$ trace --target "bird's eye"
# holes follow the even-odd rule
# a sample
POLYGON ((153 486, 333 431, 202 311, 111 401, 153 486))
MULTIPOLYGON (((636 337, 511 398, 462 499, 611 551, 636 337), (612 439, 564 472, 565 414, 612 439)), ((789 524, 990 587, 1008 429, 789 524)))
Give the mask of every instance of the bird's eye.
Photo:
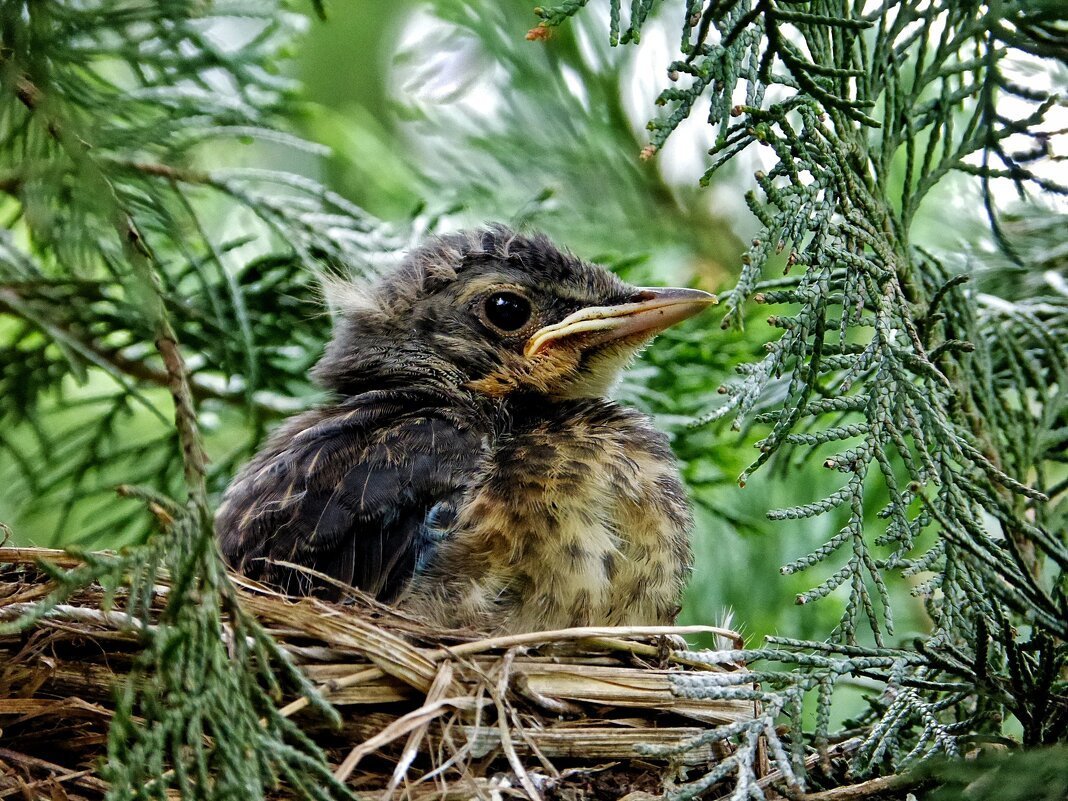
POLYGON ((484 310, 486 318, 492 325, 504 331, 515 331, 520 329, 529 321, 532 311, 531 303, 523 296, 510 292, 498 292, 489 296, 485 301, 484 310))

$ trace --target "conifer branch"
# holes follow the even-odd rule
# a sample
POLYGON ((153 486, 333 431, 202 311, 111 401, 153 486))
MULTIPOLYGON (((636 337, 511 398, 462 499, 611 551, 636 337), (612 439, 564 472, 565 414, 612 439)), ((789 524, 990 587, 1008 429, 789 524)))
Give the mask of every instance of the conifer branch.
MULTIPOLYGON (((1025 274, 1040 275, 1047 257, 1025 239, 1011 240, 994 205, 993 182, 1008 178, 1021 190, 1063 194, 1066 188, 1040 171, 1050 154, 1045 122, 1058 97, 1043 89, 1019 87, 1009 75, 1021 66, 1039 73, 1065 31, 1028 3, 1002 2, 982 9, 951 1, 887 3, 871 8, 847 2, 784 3, 772 0, 685 2, 678 60, 672 63, 644 156, 656 152, 701 101, 709 101, 716 138, 703 182, 749 147, 767 147, 775 157, 745 201, 763 228, 743 257, 739 281, 727 295, 725 327, 743 325, 747 302, 793 304, 766 322, 781 333, 762 360, 738 366, 739 378, 721 388, 726 400, 710 407, 696 425, 733 417, 735 427, 767 425, 757 458, 738 479, 742 487, 757 471, 801 447, 846 482, 826 497, 769 513, 772 519, 795 520, 843 511, 844 523, 824 545, 784 566, 784 574, 824 566, 826 578, 797 599, 804 604, 848 589, 846 610, 831 643, 792 643, 792 648, 837 650, 838 656, 807 657, 779 647, 738 656, 804 666, 768 682, 764 704, 791 709, 790 691, 816 692, 814 745, 826 744, 833 690, 842 675, 877 676, 885 688, 865 720, 867 735, 853 762, 859 771, 909 768, 939 753, 955 753, 969 734, 995 730, 1002 706, 1028 722, 1034 698, 1051 698, 1026 652, 1028 638, 1041 637, 1063 660, 1068 644, 1063 506, 1043 483, 1058 458, 1046 443, 1062 440, 1068 319, 1059 300, 1038 312, 1026 292, 1009 291, 993 310, 981 308, 979 291, 911 241, 910 226, 929 192, 954 172, 977 177, 995 240, 1025 274), (907 660, 885 646, 893 624, 889 588, 896 574, 932 576, 913 590, 925 599, 935 630, 907 660), (866 521, 875 485, 887 497, 877 532, 866 521), (786 277, 769 279, 763 274, 776 254, 786 252, 786 277), (859 651, 862 620, 876 644, 870 657, 859 651), (997 101, 1006 94, 1019 101, 1010 118, 997 101), (1031 143, 1012 156, 1007 144, 1014 137, 1031 143)), ((635 41, 654 2, 634 3, 628 22, 620 0, 610 0, 612 41, 635 41)), ((558 26, 581 9, 571 2, 538 11, 545 26, 558 26)), ((726 698, 733 692, 699 676, 685 691, 726 698)), ((1047 730, 1025 733, 1026 743, 1046 742, 1047 730)), ((751 789, 739 774, 735 795, 749 797, 751 789)))
MULTIPOLYGON (((0 386, 13 401, 0 410, 0 420, 39 443, 18 462, 40 501, 65 489, 64 518, 92 490, 85 477, 126 466, 125 477, 171 493, 184 485, 188 503, 176 503, 154 490, 124 487, 121 495, 144 501, 161 527, 145 544, 116 556, 84 554, 84 566, 51 572, 55 590, 3 630, 23 630, 87 582, 99 582, 111 596, 123 587, 121 610, 144 640, 111 728, 106 773, 112 798, 164 797, 172 789, 192 798, 240 793, 260 798, 284 776, 302 797, 351 797, 332 777, 322 754, 275 706, 283 686, 307 695, 320 714, 335 715, 261 626, 241 609, 216 552, 209 505, 208 468, 199 429, 197 401, 223 401, 261 418, 271 406, 257 399, 306 374, 306 363, 261 371, 258 360, 278 356, 255 341, 255 332, 280 325, 274 284, 285 275, 292 290, 304 286, 309 306, 322 260, 339 267, 379 230, 374 221, 313 182, 269 170, 212 174, 197 167, 195 149, 210 131, 270 132, 275 116, 288 102, 288 85, 271 75, 281 46, 292 35, 283 9, 272 2, 245 14, 262 25, 259 35, 241 53, 225 54, 203 34, 219 18, 198 2, 170 4, 100 0, 87 6, 17 3, 0 6, 4 44, 0 66, 0 162, 15 234, 0 238, 0 315, 16 325, 14 336, 1 342, 0 386), (153 422, 155 441, 129 443, 132 400, 157 413, 150 392, 167 389, 175 410, 174 423, 153 422), (241 240, 222 241, 199 220, 228 207, 250 209, 264 226, 241 240), (173 580, 165 608, 148 627, 155 577, 165 570, 173 580), (116 80, 106 62, 116 42, 121 42, 132 79, 116 80), (83 405, 108 411, 71 426, 51 423, 83 405), (103 370, 115 383, 96 396, 70 384, 92 379, 103 370), (207 73, 221 70, 231 76, 234 95, 211 90, 207 73), (257 241, 252 258, 236 262, 231 253, 257 241), (239 345, 220 335, 235 328, 247 334, 239 345), (263 192, 267 182, 286 191, 263 192), (198 370, 186 366, 190 351, 198 370)), ((105 528, 129 523, 109 509, 100 524, 105 528)), ((19 442, 0 440, 0 447, 19 453, 19 442)))

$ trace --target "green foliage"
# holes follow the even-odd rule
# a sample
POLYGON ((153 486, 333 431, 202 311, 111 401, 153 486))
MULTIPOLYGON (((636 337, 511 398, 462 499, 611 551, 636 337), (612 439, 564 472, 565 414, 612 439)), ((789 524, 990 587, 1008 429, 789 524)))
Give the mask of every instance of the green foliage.
MULTIPOLYGON (((1012 260, 1021 260, 994 212, 992 182, 1002 179, 1055 194, 1066 190, 1036 171, 1049 152, 1042 125, 1057 96, 1013 78, 1034 57, 1063 56, 1064 31, 1050 9, 1029 4, 889 3, 869 9, 846 3, 689 2, 682 12, 681 58, 669 66, 675 86, 659 95, 668 112, 649 123, 653 153, 705 97, 716 136, 705 180, 752 145, 770 148, 775 166, 756 174, 758 189, 746 201, 762 227, 746 253, 737 286, 728 294, 725 325, 741 325, 746 301, 786 307, 767 322, 783 332, 761 360, 739 366, 740 378, 723 386, 726 400, 705 412, 698 425, 732 415, 735 427, 766 426, 758 458, 740 474, 739 484, 772 460, 788 460, 798 448, 844 478, 839 488, 821 498, 769 513, 772 519, 795 520, 846 511, 844 525, 821 547, 781 568, 788 575, 833 560, 841 566, 797 599, 802 605, 848 587, 848 604, 830 643, 780 642, 788 648, 749 653, 805 668, 776 678, 764 676, 763 700, 800 724, 800 690, 817 693, 816 743, 826 742, 834 686, 843 675, 878 677, 886 686, 862 721, 868 731, 854 761, 857 771, 908 767, 939 752, 954 754, 975 733, 998 731, 1007 712, 1021 723, 1026 744, 1059 742, 1068 728, 1068 700, 1060 676, 1068 650, 1063 504, 1048 501, 1062 493, 1067 352, 1064 283, 1052 280, 1042 301, 995 299, 965 288, 964 281, 910 241, 910 225, 925 196, 953 170, 979 178, 995 237, 1012 260), (888 582, 895 573, 914 580, 935 624, 932 637, 901 653, 883 645, 894 624, 888 582), (769 258, 788 251, 785 278, 763 279, 769 258), (864 517, 876 488, 887 495, 878 527, 864 517), (860 649, 857 632, 865 621, 876 647, 860 649), (755 404, 771 396, 775 408, 754 414, 755 404)), ((656 2, 635 2, 623 27, 619 0, 613 0, 609 16, 612 40, 635 41, 656 2)), ((684 690, 717 697, 738 696, 718 679, 697 677, 684 690)), ((545 26, 560 25, 581 3, 540 10, 545 26)), ((737 768, 738 796, 760 794, 745 771, 737 768)), ((1042 272, 1041 249, 1032 247, 1028 273, 1042 272)))
MULTIPOLYGON (((313 747, 273 711, 279 683, 305 690, 265 634, 236 607, 210 545, 206 506, 274 420, 314 400, 306 372, 328 334, 316 277, 391 257, 403 238, 343 199, 349 195, 375 209, 408 209, 427 228, 444 215, 531 222, 637 281, 672 281, 690 260, 699 281, 714 285, 740 246, 696 186, 669 181, 649 156, 669 153, 672 133, 708 103, 713 138, 704 185, 739 175, 756 149, 766 164, 745 200, 759 227, 725 303, 730 334, 713 336, 693 325, 667 334, 626 379, 619 397, 654 412, 671 431, 701 518, 700 567, 747 609, 743 625, 798 634, 737 655, 759 663, 751 674, 678 679, 677 693, 762 701, 762 716, 704 736, 735 743, 734 757, 676 791, 681 799, 733 778, 737 798, 761 797, 752 766, 762 736, 786 786, 804 787, 803 758, 853 739, 852 775, 895 772, 990 739, 1036 745, 1064 742, 1068 723, 1065 680, 1068 307, 1063 232, 1068 221, 1039 202, 999 217, 993 203, 999 183, 1060 194, 1046 171, 1051 139, 1042 119, 1057 99, 1042 86, 1065 52, 1063 24, 1050 3, 892 3, 610 0, 607 15, 578 1, 538 10, 544 27, 527 42, 525 5, 437 0, 432 33, 404 47, 394 67, 404 85, 387 88, 400 119, 386 123, 381 109, 299 120, 341 151, 327 165, 340 195, 307 178, 323 153, 283 129, 298 116, 284 66, 301 19, 277 3, 100 0, 79 4, 6 0, 0 6, 0 437, 3 515, 34 501, 37 530, 56 530, 56 542, 116 546, 144 537, 154 508, 165 530, 139 549, 91 559, 86 569, 63 577, 53 602, 87 579, 131 588, 123 611, 143 622, 145 593, 158 570, 185 577, 157 628, 144 631, 143 684, 132 685, 112 740, 110 769, 117 796, 261 794, 281 779, 306 797, 340 796, 313 747), (682 41, 646 143, 635 130, 626 105, 642 64, 609 47, 682 23, 682 41), (924 212, 970 182, 984 202, 999 249, 944 254, 924 231, 924 212), (443 93, 502 82, 493 112, 418 96, 436 52, 476 52, 443 93), (841 727, 841 698, 865 691, 841 727), (755 570, 786 561, 778 583, 755 570), (779 609, 782 592, 796 593, 801 607, 779 609), (728 476, 759 474, 742 493, 728 476), (772 498, 774 528, 756 516, 772 498), (716 398, 709 382, 735 371, 716 398), (237 646, 229 653, 216 636, 221 626, 237 646), (198 427, 214 462, 201 458, 198 427)), ((708 585, 694 584, 691 608, 708 615, 708 585)))
POLYGON ((688 250, 720 263, 734 258, 740 243, 724 218, 704 212, 693 182, 669 182, 655 167, 633 158, 641 145, 641 130, 635 130, 626 107, 634 64, 607 46, 599 29, 589 24, 558 29, 547 47, 516 35, 530 27, 530 6, 523 2, 473 3, 462 0, 437 0, 429 5, 434 13, 423 34, 403 43, 394 64, 403 88, 393 100, 403 135, 417 138, 418 145, 402 155, 405 169, 418 168, 425 198, 474 222, 507 217, 512 225, 535 225, 585 256, 603 258, 629 277, 648 276, 649 268, 639 257, 657 246, 688 250), (463 54, 442 65, 442 51, 463 54))
POLYGON ((1024 751, 983 751, 967 762, 951 761, 937 761, 921 773, 940 785, 930 793, 930 801, 1058 801, 1068 796, 1068 748, 1061 745, 1024 751))
MULTIPOLYGON (((142 547, 112 556, 86 554, 86 567, 53 575, 58 588, 30 614, 4 628, 25 628, 90 580, 102 583, 144 643, 125 689, 110 733, 107 772, 113 798, 165 798, 176 789, 184 798, 265 797, 283 778, 302 798, 347 797, 319 750, 277 708, 284 686, 318 698, 269 635, 240 607, 215 550, 206 482, 218 483, 258 439, 264 422, 288 409, 288 397, 304 385, 313 348, 295 355, 281 344, 301 342, 294 323, 310 314, 315 273, 334 264, 351 263, 379 227, 344 200, 301 176, 258 168, 205 169, 205 154, 244 141, 305 147, 273 126, 291 103, 291 84, 276 72, 296 19, 276 3, 100 2, 6 2, 0 5, 0 185, 5 228, 0 234, 0 393, 0 444, 38 504, 60 504, 58 526, 99 518, 77 538, 90 542, 104 530, 120 545, 122 526, 146 528, 148 514, 113 513, 114 502, 84 507, 118 478, 150 486, 124 486, 120 492, 153 510, 163 530, 142 547), (237 407, 247 416, 247 438, 208 475, 195 405, 203 409, 237 407), (156 578, 164 571, 175 578, 157 621, 149 622, 156 578), (227 50, 216 37, 226 25, 240 28, 241 48, 227 50), (173 406, 173 422, 164 411, 167 394, 173 406), (174 330, 181 330, 186 366, 174 330)), ((308 333, 325 337, 322 319, 308 333)))
POLYGON ((23 617, 0 625, 0 634, 26 630, 49 614, 75 591, 97 581, 105 588, 105 612, 121 615, 126 625, 141 638, 141 646, 119 699, 108 739, 108 760, 101 773, 110 785, 110 799, 169 798, 176 789, 183 798, 263 798, 284 779, 302 798, 350 798, 350 792, 334 778, 321 752, 290 719, 278 713, 284 687, 305 694, 329 721, 340 720, 270 635, 242 608, 214 550, 209 522, 161 498, 152 499, 174 517, 166 536, 117 556, 77 550, 85 565, 68 571, 43 563, 57 588, 23 617), (159 578, 165 574, 187 577, 170 585, 162 612, 151 614, 159 578))
POLYGON ((200 3, 101 2, 84 5, 9 2, 2 5, 4 106, 0 110, 0 207, 6 223, 0 235, 0 307, 5 326, 0 352, 0 449, 20 471, 10 496, 25 494, 54 511, 50 522, 62 542, 119 544, 116 529, 144 535, 144 517, 134 505, 115 504, 112 487, 119 482, 178 492, 182 470, 178 443, 161 407, 169 376, 152 346, 160 303, 181 335, 194 399, 221 415, 240 408, 244 430, 210 472, 209 485, 217 490, 262 436, 265 422, 293 409, 293 399, 309 395, 306 373, 329 327, 317 301, 316 271, 357 264, 368 243, 389 247, 379 224, 343 199, 303 176, 254 166, 278 149, 319 150, 276 127, 292 103, 293 83, 278 71, 298 17, 275 4, 220 4, 209 13, 200 3), (223 155, 229 166, 217 169, 201 166, 223 155), (239 45, 218 43, 222 31, 238 38, 239 45))

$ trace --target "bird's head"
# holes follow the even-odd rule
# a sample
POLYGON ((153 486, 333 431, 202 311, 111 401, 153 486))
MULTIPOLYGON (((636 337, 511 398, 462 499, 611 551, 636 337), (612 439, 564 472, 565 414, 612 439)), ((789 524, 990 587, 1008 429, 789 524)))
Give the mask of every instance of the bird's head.
POLYGON ((321 383, 343 394, 388 387, 431 383, 457 385, 493 398, 532 393, 553 398, 597 397, 606 394, 621 370, 655 334, 716 302, 713 294, 691 289, 633 287, 599 266, 560 251, 543 235, 525 236, 500 226, 437 238, 412 253, 398 269, 371 285, 337 284, 330 293, 341 315, 333 340, 315 371, 321 383))

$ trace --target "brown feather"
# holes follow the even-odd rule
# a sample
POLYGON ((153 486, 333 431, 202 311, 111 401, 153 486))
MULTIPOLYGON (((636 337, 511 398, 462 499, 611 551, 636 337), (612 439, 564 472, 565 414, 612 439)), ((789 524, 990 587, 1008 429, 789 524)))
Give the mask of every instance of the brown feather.
POLYGON ((239 571, 292 592, 334 594, 334 587, 276 562, 293 562, 401 605, 435 623, 511 631, 579 625, 672 623, 690 567, 690 510, 670 447, 646 416, 600 397, 647 336, 586 348, 580 335, 529 357, 523 347, 532 334, 586 308, 626 304, 644 296, 602 268, 558 250, 546 239, 498 227, 436 239, 412 254, 400 268, 369 288, 333 290, 342 316, 315 376, 336 395, 334 403, 284 423, 231 484, 216 517, 216 528, 225 558, 239 571), (529 321, 513 332, 495 329, 480 311, 484 298, 501 290, 529 299, 529 321))

